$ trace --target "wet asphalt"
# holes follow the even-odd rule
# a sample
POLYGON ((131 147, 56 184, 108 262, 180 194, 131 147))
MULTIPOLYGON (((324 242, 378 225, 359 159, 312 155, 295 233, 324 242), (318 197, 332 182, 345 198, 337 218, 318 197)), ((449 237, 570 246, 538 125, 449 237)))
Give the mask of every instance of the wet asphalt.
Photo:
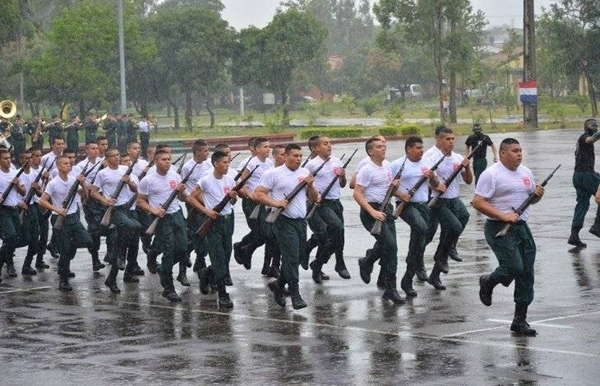
MULTIPOLYGON (((45 257, 52 267, 34 277, 8 278, 4 271, 0 288, 0 385, 107 385, 111 384, 170 385, 408 385, 600 385, 600 240, 586 231, 593 222, 596 206, 593 202, 581 235, 588 247, 578 252, 566 244, 576 195, 571 183, 575 143, 581 129, 491 135, 496 144, 509 135, 520 140, 525 151, 523 163, 532 169, 539 184, 559 163, 563 165, 549 183, 543 201, 533 206, 529 223, 537 244, 535 299, 529 310, 528 322, 539 332, 537 338, 514 337, 509 330, 514 308, 512 297, 513 286, 495 288, 492 307, 483 307, 478 298, 478 276, 494 269, 497 264, 483 237, 483 217, 470 207, 471 218, 457 246, 463 262, 450 262, 450 274, 441 276, 448 290, 438 292, 429 285, 416 282, 417 297, 398 307, 381 300, 382 291, 375 288, 376 268, 370 285, 360 281, 357 262, 374 240, 362 226, 349 189, 344 189, 346 232, 345 257, 352 279, 344 280, 335 273, 332 260, 323 270, 332 278, 319 286, 312 281, 310 271, 301 271, 300 290, 309 307, 298 311, 277 306, 266 286, 268 280, 261 276, 262 248, 255 253, 251 270, 246 270, 232 259, 231 270, 234 286, 228 288, 235 307, 231 310, 218 309, 215 293, 200 295, 197 277, 189 270, 190 287, 175 286, 184 300, 179 304, 170 304, 162 297, 158 277, 148 274, 137 284, 118 282, 123 293, 113 296, 103 284, 109 269, 93 274, 89 252, 80 249, 72 264, 74 293, 59 293, 55 260, 45 257)), ((403 275, 408 243, 408 226, 398 221, 399 276, 403 275)), ((335 156, 360 148, 349 169, 365 155, 362 143, 334 146, 335 156)), ((238 204, 234 242, 248 231, 238 204)), ((403 142, 389 142, 387 155, 390 160, 403 155, 403 142)), ((432 269, 435 243, 426 249, 426 268, 432 269)), ((463 186, 461 195, 468 204, 474 187, 463 186)), ((19 249, 15 259, 19 273, 25 250, 19 249)), ((457 150, 463 151, 465 137, 457 138, 457 150)), ((140 262, 145 269, 145 256, 140 252, 140 262)), ((432 139, 426 139, 426 147, 432 146, 432 139)))

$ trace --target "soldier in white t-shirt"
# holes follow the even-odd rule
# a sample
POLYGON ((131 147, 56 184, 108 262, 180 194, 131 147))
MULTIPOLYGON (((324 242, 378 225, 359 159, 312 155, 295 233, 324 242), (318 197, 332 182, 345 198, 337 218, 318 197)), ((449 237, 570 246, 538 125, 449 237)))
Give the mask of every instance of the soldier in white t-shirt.
POLYGON ((175 171, 171 170, 171 154, 164 150, 157 150, 153 160, 157 172, 148 174, 138 183, 138 193, 136 204, 139 208, 159 219, 151 248, 158 254, 163 253, 161 263, 156 269, 160 276, 161 285, 164 289, 162 295, 171 302, 180 302, 181 300, 174 287, 172 273, 174 264, 186 260, 188 238, 187 233, 187 225, 180 206, 180 200, 185 202, 186 198, 185 191, 185 185, 181 183, 181 178, 175 171), (173 192, 177 192, 171 204, 167 201, 173 192), (168 203, 167 207, 162 207, 168 203))
POLYGON ((522 164, 522 148, 518 141, 512 138, 505 138, 500 145, 500 162, 494 164, 483 172, 475 189, 472 206, 487 217, 484 229, 486 240, 498 259, 499 265, 493 272, 480 276, 480 299, 484 305, 490 306, 492 302, 492 293, 495 286, 500 283, 507 287, 514 279, 515 283, 514 293, 515 313, 510 329, 519 335, 536 336, 536 330, 532 329, 526 321, 528 307, 534 299, 534 265, 536 254, 536 245, 527 223, 530 212, 529 207, 519 216, 513 208, 518 208, 530 195, 534 193, 532 204, 539 202, 544 194, 544 187, 535 184, 533 172, 522 164), (511 226, 505 236, 496 237, 497 233, 503 229, 507 223, 511 226))
MULTIPOLYGON (((396 275, 397 271, 397 247, 395 222, 392 212, 392 204, 384 202, 389 188, 396 185, 399 181, 395 180, 389 166, 385 161, 387 145, 377 137, 372 137, 365 144, 366 151, 370 159, 358 172, 354 189, 353 197, 360 207, 360 221, 370 233, 377 221, 381 222, 381 231, 373 235, 380 246, 378 256, 381 260, 381 268, 385 278, 385 291, 382 298, 398 305, 404 304, 404 300, 397 291, 396 275)), ((362 280, 366 283, 370 283, 370 277, 375 260, 370 255, 360 258, 358 262, 362 280)))
POLYGON ((299 271, 300 258, 305 254, 306 242, 306 215, 307 199, 314 203, 318 198, 318 193, 313 185, 314 179, 307 169, 300 167, 302 160, 302 148, 297 144, 287 144, 285 152, 285 164, 265 172, 254 192, 254 199, 260 204, 273 208, 282 208, 283 210, 273 224, 272 229, 282 254, 282 272, 278 279, 269 283, 269 287, 273 292, 276 303, 282 307, 286 304, 283 294, 284 285, 288 284, 294 309, 304 309, 307 305, 300 295, 299 290, 299 271), (294 198, 289 198, 290 193, 302 184, 306 184, 294 198))

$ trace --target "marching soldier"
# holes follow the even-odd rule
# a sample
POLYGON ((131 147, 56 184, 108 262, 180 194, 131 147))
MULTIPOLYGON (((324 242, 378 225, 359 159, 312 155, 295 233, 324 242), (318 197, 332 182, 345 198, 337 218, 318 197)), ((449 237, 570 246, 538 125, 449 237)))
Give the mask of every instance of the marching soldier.
POLYGON ((51 118, 51 122, 44 128, 48 133, 49 146, 51 149, 54 138, 64 138, 62 125, 57 115, 53 114, 51 118))
POLYGON ((98 126, 98 120, 94 113, 89 113, 86 119, 84 120, 83 125, 85 136, 85 143, 96 142, 98 126))
POLYGON ((19 165, 20 154, 24 152, 26 148, 26 142, 24 122, 20 115, 16 115, 16 119, 10 129, 11 135, 10 140, 12 147, 13 164, 19 165))

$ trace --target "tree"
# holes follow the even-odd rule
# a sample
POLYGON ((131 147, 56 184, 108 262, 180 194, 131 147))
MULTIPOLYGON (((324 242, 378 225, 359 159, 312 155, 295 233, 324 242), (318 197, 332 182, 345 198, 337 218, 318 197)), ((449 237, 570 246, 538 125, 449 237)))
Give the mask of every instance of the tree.
MULTIPOLYGON (((192 116, 193 112, 192 97, 193 93, 202 93, 206 99, 206 105, 211 117, 211 127, 214 126, 214 115, 210 109, 210 103, 211 95, 222 85, 225 80, 235 34, 226 21, 221 18, 220 14, 206 7, 189 6, 185 7, 174 7, 169 1, 158 7, 158 12, 151 18, 151 24, 157 44, 159 57, 169 71, 168 78, 179 87, 185 98, 185 112, 186 130, 192 132, 192 116)), ((169 102, 176 111, 176 102, 170 98, 169 102)))
POLYGON ((442 121, 446 118, 444 101, 449 95, 450 103, 450 117, 452 122, 456 121, 455 99, 456 95, 456 72, 470 62, 474 51, 473 47, 481 43, 479 37, 485 24, 484 17, 481 11, 474 13, 469 0, 446 1, 442 0, 380 0, 374 7, 374 11, 379 21, 386 30, 398 23, 405 24, 407 40, 425 47, 430 50, 431 55, 437 74, 440 114, 442 121), (449 92, 445 89, 446 69, 449 73, 449 92))

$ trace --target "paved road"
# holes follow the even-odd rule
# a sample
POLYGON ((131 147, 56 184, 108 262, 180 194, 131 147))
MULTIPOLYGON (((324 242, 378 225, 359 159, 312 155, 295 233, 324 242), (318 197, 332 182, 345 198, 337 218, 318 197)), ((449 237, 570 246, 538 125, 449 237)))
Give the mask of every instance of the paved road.
MULTIPOLYGON (((530 224, 537 241, 536 298, 530 309, 529 320, 539 333, 537 338, 513 337, 508 330, 513 313, 512 288, 497 287, 492 307, 484 307, 478 300, 478 276, 493 269, 497 264, 482 235, 483 218, 470 207, 471 219, 457 247, 465 261, 451 264, 450 274, 441 277, 449 289, 440 293, 428 285, 416 284, 418 297, 398 308, 384 303, 374 284, 366 285, 359 279, 357 261, 373 241, 358 221, 358 208, 345 189, 346 254, 352 280, 343 280, 334 273, 332 263, 324 268, 332 279, 321 286, 313 283, 309 272, 301 272, 301 292, 310 306, 301 311, 276 307, 260 273, 260 255, 257 251, 251 271, 232 263, 234 309, 228 312, 217 308, 215 294, 201 296, 195 276, 190 288, 177 287, 184 301, 174 306, 162 299, 157 276, 145 276, 139 285, 119 283, 124 293, 112 296, 103 284, 106 273, 92 274, 90 255, 81 249, 73 263, 75 293, 63 294, 57 290, 56 266, 32 278, 6 279, 0 285, 0 385, 107 385, 111 384, 172 385, 275 385, 300 384, 314 385, 599 385, 600 373, 600 339, 598 335, 600 315, 600 241, 585 230, 581 233, 589 248, 578 252, 568 250, 567 240, 575 195, 571 183, 574 142, 580 131, 566 130, 514 134, 525 148, 525 161, 540 181, 560 162, 562 166, 547 187, 546 197, 533 208, 530 224)), ((399 257, 402 262, 407 253, 408 227, 398 222, 399 257)), ((402 155, 403 143, 389 143, 390 159, 402 155)), ((241 216, 237 216, 235 240, 239 240, 247 229, 241 216)), ((338 145, 335 154, 350 153, 357 145, 338 145)), ((432 268, 433 246, 426 251, 426 268, 432 268)), ((464 200, 469 201, 473 187, 463 187, 464 200)), ((23 261, 23 250, 15 257, 18 265, 23 261)), ((585 229, 594 221, 590 212, 585 229)), ((498 144, 502 135, 491 136, 498 144)))

